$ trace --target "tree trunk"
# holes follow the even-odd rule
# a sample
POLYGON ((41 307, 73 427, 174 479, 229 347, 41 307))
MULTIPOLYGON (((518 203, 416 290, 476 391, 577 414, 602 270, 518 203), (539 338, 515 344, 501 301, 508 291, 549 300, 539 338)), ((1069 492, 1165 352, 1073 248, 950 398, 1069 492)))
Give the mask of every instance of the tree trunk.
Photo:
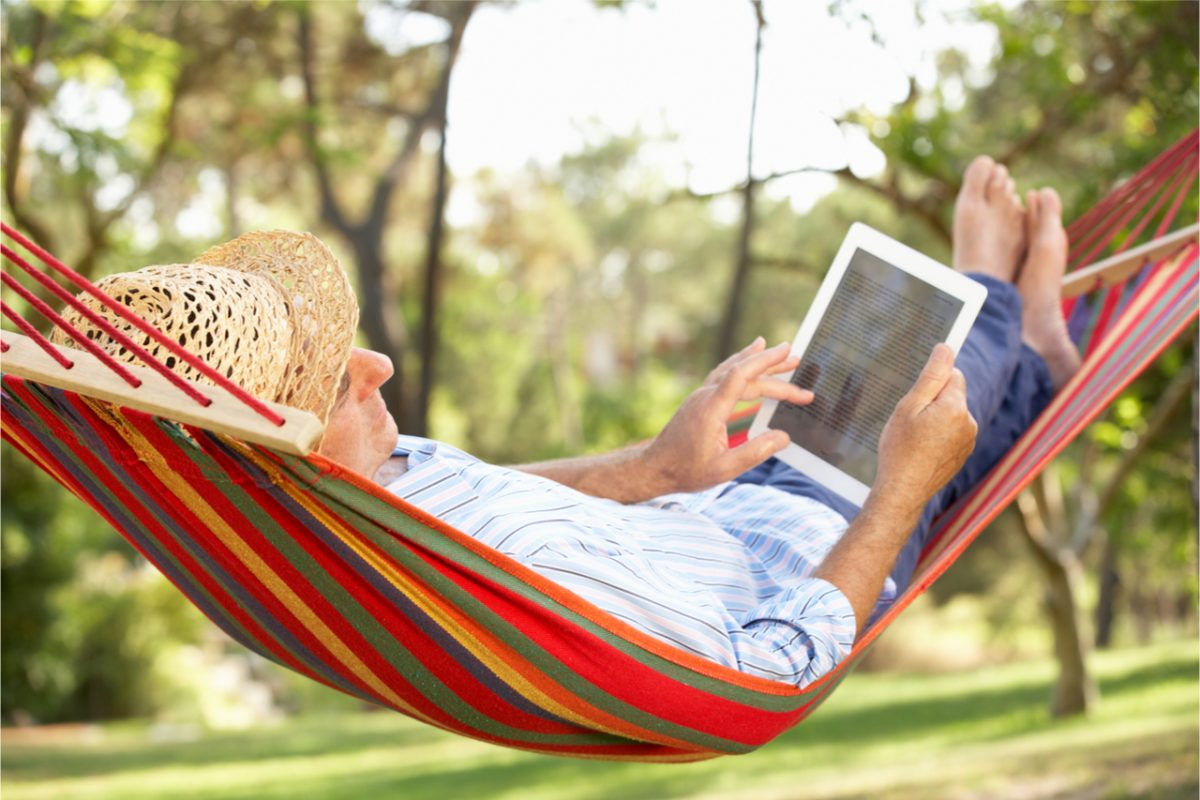
POLYGON ((232 240, 241 234, 241 222, 237 207, 238 185, 238 177, 235 160, 231 158, 224 165, 224 171, 226 194, 226 240, 232 240))
POLYGON ((640 253, 631 258, 628 269, 628 283, 630 300, 628 321, 626 327, 627 341, 623 348, 628 357, 622 359, 627 365, 627 373, 629 381, 629 397, 639 397, 642 378, 643 358, 641 345, 643 321, 648 303, 649 294, 646 270, 642 263, 642 257, 640 253))
POLYGON ((743 193, 743 213, 733 278, 729 292, 726 310, 721 328, 716 351, 712 356, 717 364, 738 349, 736 340, 740 319, 740 313, 751 264, 750 252, 754 223, 754 202, 756 185, 752 180, 748 180, 743 193))
POLYGON ((399 316, 400 306, 385 269, 383 239, 395 190, 404 180, 418 155, 421 137, 432 125, 440 125, 444 121, 449 82, 465 30, 475 6, 473 1, 445 5, 446 19, 451 25, 450 37, 445 42, 446 56, 442 72, 425 108, 410 121, 406 137, 388 165, 376 178, 366 212, 359 220, 351 220, 334 190, 335 181, 320 141, 319 126, 321 104, 317 84, 318 67, 313 42, 311 18, 317 6, 298 6, 297 41, 306 108, 304 139, 310 160, 316 174, 322 220, 346 239, 353 251, 359 274, 359 292, 363 300, 360 312, 360 323, 371 347, 389 357, 395 368, 395 377, 382 387, 383 398, 402 432, 424 427, 423 415, 414 412, 419 393, 410 389, 404 362, 407 346, 406 328, 399 316))
POLYGON ((369 348, 390 357, 395 369, 395 379, 387 381, 381 388, 385 402, 402 432, 411 430, 413 422, 410 418, 410 406, 406 397, 407 382, 403 380, 404 358, 407 349, 406 332, 397 315, 388 311, 395 307, 385 301, 393 295, 385 287, 386 278, 381 236, 374 236, 356 227, 346 234, 354 253, 362 289, 359 326, 365 335, 369 348))
POLYGON ((1135 625, 1135 633, 1138 644, 1145 645, 1150 643, 1153 631, 1153 621, 1150 609, 1150 602, 1139 583, 1135 583, 1129 594, 1129 606, 1135 625))
POLYGON ((1100 575, 1099 597, 1095 614, 1095 648, 1106 649, 1111 645, 1115 616, 1115 607, 1120 591, 1120 575, 1117 568, 1116 549, 1110 539, 1106 537, 1100 575))
POLYGON ((548 299, 546 335, 546 343, 560 424, 561 440, 566 452, 580 452, 584 443, 579 401, 574 388, 574 364, 567 341, 567 322, 575 298, 570 286, 555 290, 548 299))
POLYGON ((424 437, 428 435, 428 419, 430 398, 435 377, 435 362, 439 345, 438 322, 443 266, 441 254, 443 248, 445 207, 448 193, 448 182, 446 152, 448 122, 446 108, 448 84, 442 98, 440 113, 440 138, 437 158, 435 191, 431 206, 431 216, 427 244, 422 310, 421 369, 417 403, 411 424, 413 434, 424 437))
POLYGON ((1060 666, 1060 672, 1051 703, 1051 714, 1056 717, 1068 716, 1085 713, 1093 706, 1096 699, 1096 688, 1087 671, 1085 642, 1082 633, 1082 616, 1078 607, 1077 590, 1082 574, 1082 565, 1070 550, 1059 549, 1053 559, 1043 562, 1047 581, 1046 602, 1054 633, 1054 651, 1060 666))
MULTIPOLYGON (((1046 609, 1051 622, 1054 639, 1054 653, 1060 669, 1051 704, 1051 715, 1064 716, 1086 713, 1094 703, 1097 695, 1095 685, 1087 673, 1085 648, 1080 614, 1077 603, 1077 588, 1082 568, 1076 555, 1069 547, 1054 544, 1033 490, 1027 489, 1018 495, 1017 502, 1023 524, 1020 528, 1046 578, 1045 593, 1046 609)), ((1048 471, 1042 474, 1042 481, 1058 480, 1048 471)))
POLYGON ((753 157, 763 29, 765 25, 761 0, 752 0, 756 16, 756 34, 753 87, 746 162, 746 181, 743 190, 742 222, 738 241, 734 271, 725 312, 718 335, 714 363, 719 363, 737 349, 735 345, 742 303, 751 263, 751 247, 755 221, 754 204, 757 186, 753 173, 753 157))

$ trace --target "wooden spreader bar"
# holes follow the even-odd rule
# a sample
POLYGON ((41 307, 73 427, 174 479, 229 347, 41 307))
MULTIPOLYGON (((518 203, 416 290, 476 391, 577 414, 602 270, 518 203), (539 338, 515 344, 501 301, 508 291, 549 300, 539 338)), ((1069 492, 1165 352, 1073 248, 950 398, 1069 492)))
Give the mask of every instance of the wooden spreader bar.
POLYGON ((1155 261, 1173 254, 1188 244, 1197 241, 1200 223, 1181 229, 1069 273, 1063 278, 1062 295, 1065 299, 1089 292, 1101 287, 1115 284, 1130 277, 1146 263, 1155 261))
POLYGON ((309 454, 319 442, 323 432, 322 422, 311 413, 268 402, 264 404, 284 418, 284 425, 277 425, 248 409, 244 403, 221 387, 187 381, 214 401, 206 407, 192 401, 155 370, 135 365, 125 365, 126 369, 143 382, 138 388, 132 388, 96 357, 81 350, 57 348, 75 364, 71 369, 65 369, 28 337, 5 330, 2 339, 8 346, 0 359, 0 370, 27 379, 234 437, 240 440, 301 456, 309 454))

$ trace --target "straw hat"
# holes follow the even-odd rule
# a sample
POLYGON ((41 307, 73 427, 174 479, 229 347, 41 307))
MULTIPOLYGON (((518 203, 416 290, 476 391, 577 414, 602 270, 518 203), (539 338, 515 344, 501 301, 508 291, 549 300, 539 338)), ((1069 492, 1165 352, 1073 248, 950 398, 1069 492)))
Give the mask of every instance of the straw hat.
MULTIPOLYGON (((282 231, 252 232, 206 251, 191 264, 155 266, 102 278, 96 286, 254 396, 311 412, 325 422, 349 357, 358 318, 357 302, 343 270, 331 251, 312 234, 282 231)), ((88 307, 180 375, 203 383, 210 381, 87 294, 79 296, 88 307)), ((140 360, 70 308, 65 319, 119 361, 137 364, 140 360)), ((55 342, 70 345, 67 335, 55 329, 55 342)))

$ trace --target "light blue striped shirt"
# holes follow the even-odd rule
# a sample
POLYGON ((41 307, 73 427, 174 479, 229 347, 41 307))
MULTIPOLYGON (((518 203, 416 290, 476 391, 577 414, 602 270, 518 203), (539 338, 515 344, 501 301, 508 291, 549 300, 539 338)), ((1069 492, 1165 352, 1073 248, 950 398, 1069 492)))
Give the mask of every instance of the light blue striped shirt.
MULTIPOLYGON (((447 444, 401 435, 394 455, 408 457, 408 470, 385 485, 398 496, 521 563, 645 633, 690 652, 751 674, 804 686, 830 671, 852 648, 856 628, 853 610, 840 589, 811 575, 847 527, 846 520, 824 505, 767 487, 728 483, 700 493, 670 495, 630 506, 590 496, 542 477, 485 463, 447 444)), ((896 588, 889 581, 880 603, 891 602, 896 588)))

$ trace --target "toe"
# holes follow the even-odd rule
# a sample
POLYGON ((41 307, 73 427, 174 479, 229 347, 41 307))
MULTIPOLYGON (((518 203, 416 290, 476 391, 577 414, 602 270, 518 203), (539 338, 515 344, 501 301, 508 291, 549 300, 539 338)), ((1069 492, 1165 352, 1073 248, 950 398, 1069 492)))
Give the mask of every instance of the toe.
POLYGON ((1053 188, 1047 187, 1041 190, 1039 194, 1039 203, 1042 210, 1041 217, 1041 224, 1052 229, 1062 227, 1062 205, 1060 197, 1053 188))
POLYGON ((989 156, 978 156, 971 163, 966 170, 961 191, 962 196, 974 195, 983 198, 995 163, 989 156))
POLYGON ((1028 234, 1032 255, 1035 251, 1039 258, 1057 263, 1065 259, 1068 241, 1063 228, 1061 201, 1054 189, 1045 188, 1030 194, 1031 204, 1027 218, 1028 234))
POLYGON ((1000 164, 996 164, 993 169, 987 185, 986 192, 987 199, 992 202, 997 202, 1006 195, 1009 178, 1009 174, 1007 168, 1000 164))
POLYGON ((1033 220, 1033 224, 1030 233, 1044 239, 1056 242, 1062 236, 1062 212, 1061 201, 1055 190, 1051 188, 1043 188, 1037 194, 1037 213, 1033 220))

